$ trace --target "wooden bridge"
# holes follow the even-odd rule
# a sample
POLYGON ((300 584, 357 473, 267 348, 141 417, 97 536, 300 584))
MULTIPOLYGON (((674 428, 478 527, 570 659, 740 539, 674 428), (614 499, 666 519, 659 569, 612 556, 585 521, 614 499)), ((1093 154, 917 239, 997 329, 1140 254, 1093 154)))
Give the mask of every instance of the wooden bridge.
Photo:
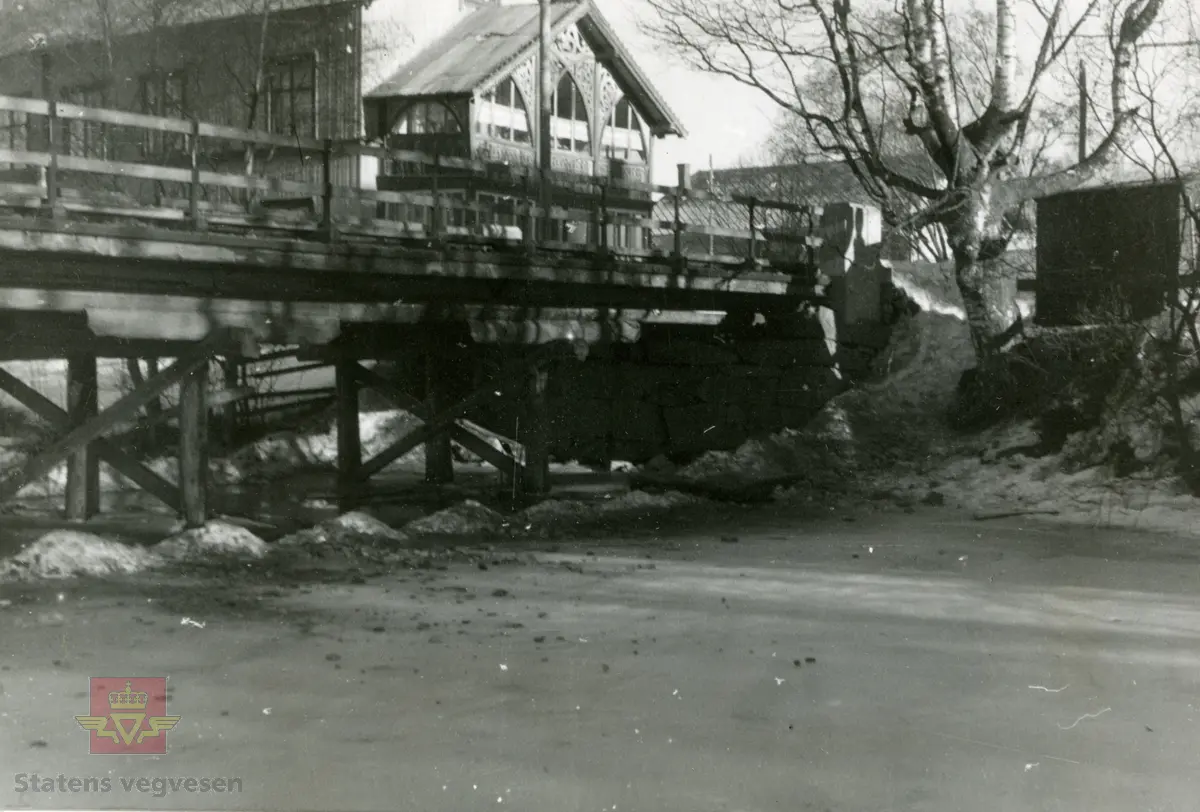
POLYGON ((5 359, 68 358, 70 402, 62 409, 8 374, 0 377, 0 388, 62 430, 62 438, 0 481, 0 501, 68 461, 67 516, 83 520, 99 510, 98 463, 100 459, 199 524, 207 514, 204 459, 209 361, 256 356, 261 345, 292 345, 337 364, 339 477, 347 505, 368 478, 417 444, 426 443, 428 479, 442 482, 451 476, 449 442, 461 444, 535 492, 545 489, 547 464, 538 422, 544 422, 545 359, 552 353, 603 341, 636 341, 642 323, 715 324, 726 312, 789 312, 824 295, 817 269, 824 236, 842 233, 814 210, 785 203, 721 197, 689 191, 683 166, 676 188, 569 175, 387 149, 383 146, 310 139, 0 95, 0 109, 26 117, 24 149, 0 149, 0 351, 5 359), (425 398, 411 396, 360 363, 410 348, 416 334, 427 357, 437 360, 441 326, 466 324, 476 342, 511 344, 528 372, 522 381, 486 384, 465 399, 449 402, 432 373, 425 398), (140 411, 171 387, 180 387, 179 485, 167 482, 104 438, 104 434, 139 419, 140 411), (373 387, 426 423, 373 460, 363 461, 357 437, 359 388, 373 387), (96 357, 169 357, 177 360, 100 414, 96 403, 96 357), (520 397, 530 415, 521 447, 462 419, 481 399, 520 397), (343 180, 359 175, 364 159, 428 167, 429 190, 383 191, 343 180), (482 178, 513 193, 487 204, 439 191, 442 171, 482 178), (697 233, 745 243, 744 256, 684 256, 683 235, 697 233), (619 248, 607 243, 611 224, 641 229, 673 250, 619 248), (632 196, 674 212, 670 220, 631 216, 609 208, 608 200, 632 196), (744 230, 696 221, 687 212, 724 206, 749 214, 744 230), (555 223, 583 224, 587 240, 562 243, 545 237, 567 231, 555 223), (83 155, 74 133, 92 134, 83 155))

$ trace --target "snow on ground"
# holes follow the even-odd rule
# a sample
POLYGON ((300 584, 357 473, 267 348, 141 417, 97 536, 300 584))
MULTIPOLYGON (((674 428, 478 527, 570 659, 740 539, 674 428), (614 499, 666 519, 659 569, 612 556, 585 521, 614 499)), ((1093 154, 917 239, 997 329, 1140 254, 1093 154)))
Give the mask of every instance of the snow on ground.
POLYGON ((673 491, 655 494, 643 491, 632 491, 601 501, 590 501, 550 499, 532 506, 521 513, 514 521, 524 533, 534 536, 543 536, 568 532, 573 529, 587 529, 596 523, 613 519, 643 520, 649 515, 665 513, 682 508, 701 504, 703 500, 697 497, 673 491))
POLYGON ((375 543, 381 542, 392 545, 401 545, 408 541, 408 536, 364 512, 350 512, 279 539, 274 545, 274 549, 285 550, 291 547, 310 547, 328 545, 336 546, 367 541, 375 543))
POLYGON ((510 524, 503 515, 474 500, 466 501, 416 520, 404 526, 403 532, 414 535, 440 536, 449 535, 476 536, 488 536, 498 534, 510 524))
POLYGON ((0 562, 0 582, 18 580, 62 579, 86 576, 99 577, 136 573, 161 564, 161 557, 144 547, 133 547, 94 535, 72 530, 57 530, 42 536, 15 556, 0 562))
POLYGON ((244 528, 221 521, 210 521, 202 527, 182 532, 153 546, 152 551, 166 561, 202 561, 217 556, 231 556, 261 558, 266 555, 268 548, 266 542, 244 528))

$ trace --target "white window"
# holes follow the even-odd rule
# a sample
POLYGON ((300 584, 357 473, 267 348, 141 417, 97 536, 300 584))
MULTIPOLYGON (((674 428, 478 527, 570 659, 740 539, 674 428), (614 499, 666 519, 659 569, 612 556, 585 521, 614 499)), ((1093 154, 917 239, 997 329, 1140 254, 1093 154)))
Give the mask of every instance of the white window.
POLYGON ((460 134, 462 130, 458 118, 450 108, 439 102, 421 102, 411 106, 402 113, 392 130, 394 134, 407 135, 430 134, 460 134))
POLYGON ((476 120, 476 132, 493 139, 523 144, 532 143, 530 123, 526 106, 518 88, 512 78, 507 78, 479 99, 476 120))
POLYGON ((618 103, 605 129, 603 144, 606 157, 633 163, 645 163, 647 159, 643 126, 637 111, 627 99, 622 98, 618 103))
POLYGON ((586 103, 570 74, 566 72, 560 81, 554 97, 553 104, 551 131, 555 148, 560 150, 590 153, 591 143, 586 103))

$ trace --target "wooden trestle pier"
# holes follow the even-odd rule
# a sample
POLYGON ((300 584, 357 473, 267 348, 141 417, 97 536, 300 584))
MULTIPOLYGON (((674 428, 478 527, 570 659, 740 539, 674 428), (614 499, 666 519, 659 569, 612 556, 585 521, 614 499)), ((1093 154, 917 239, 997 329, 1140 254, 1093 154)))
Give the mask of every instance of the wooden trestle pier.
POLYGON ((68 404, 56 404, 8 372, 0 371, 0 388, 59 431, 59 438, 0 480, 0 503, 66 461, 66 517, 84 521, 100 510, 99 465, 101 461, 181 513, 191 526, 208 518, 206 458, 210 361, 254 358, 264 345, 303 346, 305 354, 336 365, 339 489, 348 506, 369 479, 418 444, 427 445, 427 479, 442 483, 452 476, 450 442, 467 448, 532 494, 547 488, 545 391, 547 362, 553 354, 605 341, 635 341, 642 323, 711 323, 727 312, 788 312, 822 297, 814 256, 821 244, 815 225, 800 233, 771 232, 768 213, 813 216, 801 207, 751 200, 744 232, 681 220, 657 221, 624 217, 622 222, 668 238, 676 251, 619 251, 605 244, 605 228, 591 227, 586 245, 538 240, 551 220, 602 226, 613 221, 600 193, 586 210, 537 207, 538 185, 625 189, 655 199, 724 201, 680 187, 658 187, 551 173, 527 175, 507 167, 162 118, 0 95, 0 110, 23 112, 42 137, 34 150, 0 150, 0 360, 68 359, 68 404), (530 194, 490 206, 427 192, 379 191, 335 183, 335 167, 364 156, 507 177, 530 194), (508 344, 526 372, 512 380, 486 382, 463 399, 440 389, 438 341, 447 326, 465 322, 478 342, 508 344), (105 436, 137 421, 146 406, 172 388, 179 390, 179 475, 171 483, 105 436), (358 435, 360 390, 370 388, 425 422, 373 459, 364 460, 358 435), (174 358, 101 413, 97 397, 97 358, 174 358), (464 418, 473 407, 494 397, 516 398, 525 406, 521 443, 501 438, 464 418), (431 386, 422 398, 361 363, 416 351, 428 356, 431 386), (106 158, 71 156, 62 149, 64 126, 72 120, 106 129, 106 158), (744 257, 687 257, 679 249, 684 232, 746 239, 744 257), (163 162, 149 162, 138 152, 148 133, 179 139, 183 152, 163 162), (802 245, 812 260, 772 268, 767 247, 784 242, 802 245), (518 240, 495 239, 488 225, 500 210, 521 224, 518 240), (422 222, 399 222, 381 217, 385 203, 427 212, 422 222), (248 174, 244 156, 258 155, 248 174))

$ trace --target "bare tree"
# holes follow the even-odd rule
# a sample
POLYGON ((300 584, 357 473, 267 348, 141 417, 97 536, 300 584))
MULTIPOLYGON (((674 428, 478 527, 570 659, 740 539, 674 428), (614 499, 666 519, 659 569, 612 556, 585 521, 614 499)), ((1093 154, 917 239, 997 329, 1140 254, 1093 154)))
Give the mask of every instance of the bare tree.
POLYGON ((995 260, 1004 253, 1012 230, 995 201, 996 186, 1018 172, 1027 155, 1045 78, 1059 64, 1086 25, 1105 26, 1111 45, 1108 130, 1090 154, 1058 175, 1063 183, 1077 183, 1105 166, 1127 135, 1136 112, 1129 85, 1137 47, 1161 13, 1165 0, 994 0, 994 11, 976 24, 975 37, 986 31, 985 48, 971 48, 969 38, 954 35, 946 0, 905 0, 858 9, 850 0, 645 0, 656 18, 646 24, 650 33, 700 69, 731 78, 762 93, 795 119, 817 150, 847 162, 863 186, 891 217, 916 230, 937 224, 945 229, 980 368, 991 371, 1012 315, 1011 302, 996 302, 990 293, 995 260), (938 184, 903 173, 887 161, 889 129, 895 121, 937 168, 938 184), (1029 59, 1021 58, 1028 25, 1038 31, 1029 59))

